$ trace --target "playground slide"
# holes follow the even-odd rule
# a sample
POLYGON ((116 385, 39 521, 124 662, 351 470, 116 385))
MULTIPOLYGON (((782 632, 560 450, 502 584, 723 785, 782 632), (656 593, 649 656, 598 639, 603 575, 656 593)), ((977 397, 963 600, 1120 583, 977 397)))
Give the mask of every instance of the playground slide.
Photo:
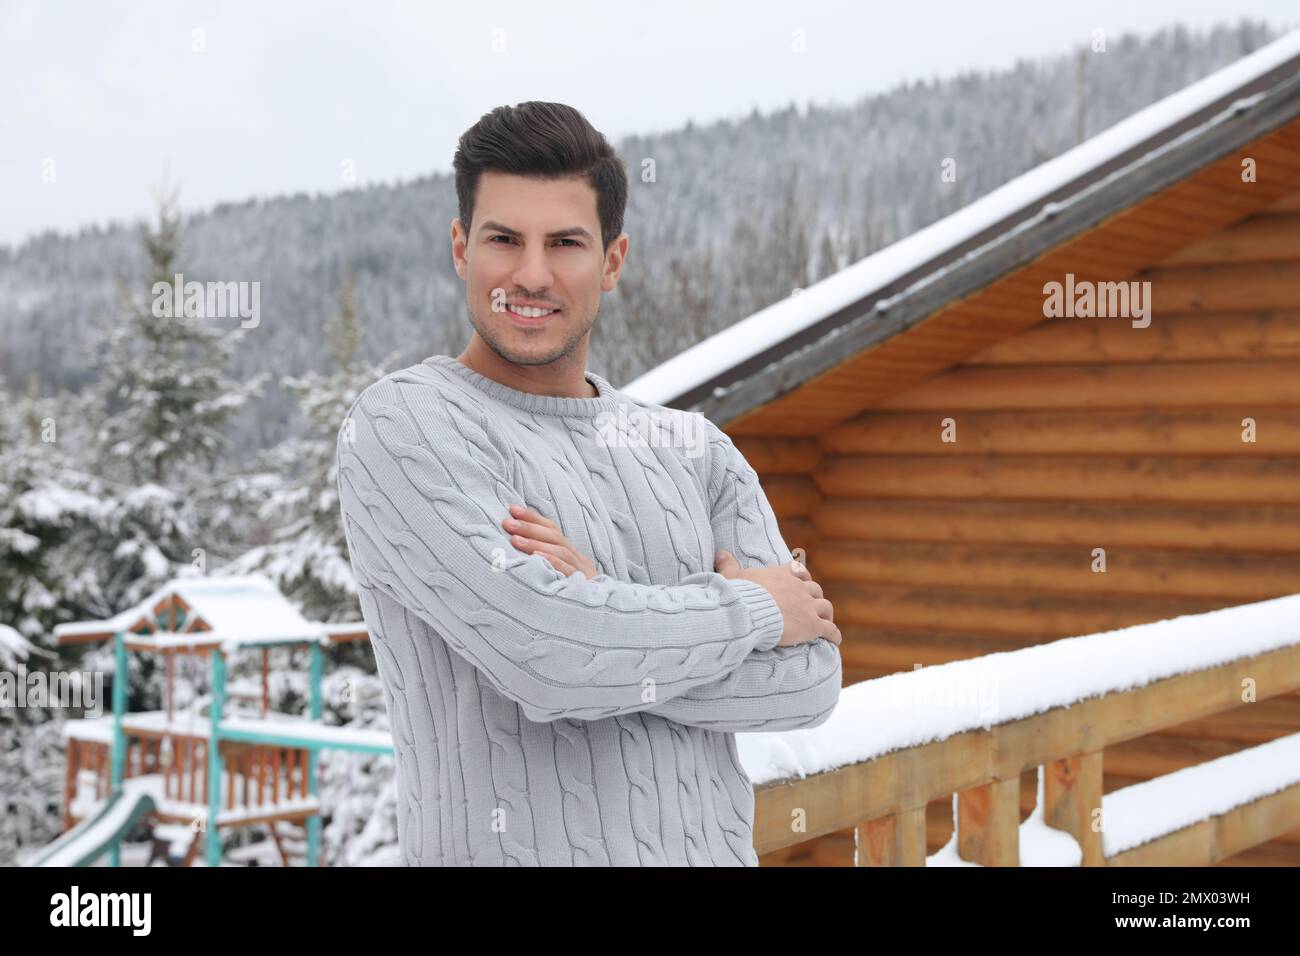
POLYGON ((124 838, 144 815, 155 809, 154 799, 147 791, 127 789, 112 795, 96 813, 62 835, 28 860, 24 865, 46 867, 87 866, 104 854, 118 841, 124 838))

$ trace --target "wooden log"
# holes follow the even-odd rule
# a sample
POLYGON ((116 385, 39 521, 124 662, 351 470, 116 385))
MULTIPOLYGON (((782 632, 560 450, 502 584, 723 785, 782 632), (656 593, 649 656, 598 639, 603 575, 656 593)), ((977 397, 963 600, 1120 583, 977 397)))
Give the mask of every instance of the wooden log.
MULTIPOLYGON (((1300 405, 1300 361, 1276 360, 1262 361, 1191 362, 1078 366, 958 367, 881 401, 881 411, 938 411, 948 415, 974 410, 1119 408, 1181 408, 1204 409, 1249 406, 1259 408, 1300 405)), ((1133 335, 1149 330, 1132 330, 1133 335)))
POLYGON ((836 624, 886 628, 933 628, 937 630, 978 632, 995 631, 1044 639, 1091 634, 1188 614, 1203 613, 1225 606, 1222 602, 1188 597, 1167 598, 1163 597, 1056 594, 952 588, 932 589, 892 585, 837 583, 825 593, 833 603, 836 624))
POLYGON ((1263 216, 1254 216, 1198 241, 1163 260, 1160 266, 1209 265, 1248 262, 1280 262, 1300 260, 1300 213, 1285 213, 1263 216))
POLYGON ((1300 458, 1239 459, 1196 457, 1100 457, 1056 456, 1043 458, 952 456, 836 456, 827 458, 816 474, 816 483, 825 497, 870 496, 882 497, 991 498, 1005 499, 1182 502, 1233 504, 1300 504, 1300 458))
POLYGON ((1288 193, 1265 208, 1261 213, 1267 215, 1286 215, 1290 213, 1300 212, 1300 190, 1288 193))
POLYGON ((818 501, 818 491, 811 478, 806 476, 777 475, 761 481, 761 485, 775 514, 783 519, 793 516, 806 516, 811 514, 818 501))
POLYGON ((820 536, 810 518, 799 516, 778 519, 780 532, 787 545, 792 551, 797 548, 802 548, 805 554, 805 563, 811 570, 813 557, 820 543, 820 536))
POLYGON ((1029 544, 1090 545, 1105 539, 1114 546, 1300 552, 1300 507, 1279 505, 1261 506, 1072 501, 925 500, 833 497, 824 500, 812 518, 823 541, 853 539, 887 541, 999 542, 1029 544))
POLYGON ((1146 329, 1134 330, 1130 325, 1065 318, 1048 320, 1018 335, 1011 336, 964 360, 962 366, 1023 365, 1102 365, 1115 363, 1290 359, 1300 355, 1300 309, 1253 312, 1196 313, 1163 316, 1146 329))
POLYGON ((1082 866, 1105 866, 1100 816, 1102 801, 1102 750, 1086 754, 1067 757, 1049 762, 1043 766, 1044 807, 1043 818, 1046 825, 1069 833, 1082 849, 1082 866))
POLYGON ((1181 455, 1237 457, 1300 457, 1300 408, 1239 406, 1217 409, 1132 409, 965 411, 949 416, 939 412, 885 412, 869 414, 834 428, 822 437, 830 460, 841 455, 906 456, 926 455, 1121 456, 1181 455), (1244 419, 1254 420, 1254 442, 1243 441, 1244 419), (952 428, 942 425, 944 418, 952 418, 952 428), (945 433, 956 441, 944 441, 945 433))
POLYGON ((1107 773, 1143 780, 1177 771, 1203 762, 1232 754, 1245 748, 1242 744, 1230 740, 1190 737, 1176 733, 1171 729, 1165 732, 1127 741, 1107 748, 1106 759, 1107 773))
POLYGON ((1041 643, 1033 637, 1022 634, 1007 635, 995 632, 948 632, 923 629, 877 628, 840 624, 843 640, 839 648, 844 667, 883 668, 892 671, 911 671, 918 665, 927 666, 1021 649, 1041 643))
POLYGON ((1096 571, 1093 549, 1085 546, 1053 547, 993 544, 828 541, 818 551, 818 581, 827 589, 831 583, 884 583, 938 588, 960 587, 1089 594, 1199 596, 1237 605, 1300 592, 1300 554, 1234 553, 1211 550, 1161 550, 1114 547, 1102 539, 1093 544, 1105 550, 1105 571, 1096 571))
POLYGON ((280 768, 282 748, 277 747, 272 749, 272 773, 271 777, 272 785, 272 796, 271 803, 279 803, 280 781, 280 768))
POLYGON ((1293 733, 1300 732, 1300 695, 1288 694, 1248 703, 1234 709, 1191 721, 1170 729, 1165 733, 1193 739, 1220 740, 1245 747, 1268 742, 1293 733))
POLYGON ((1153 269, 1143 274, 1143 279, 1151 282, 1153 323, 1162 314, 1177 312, 1275 309, 1296 308, 1300 303, 1300 261, 1281 262, 1180 266, 1153 269))
POLYGON ((815 438, 772 438, 738 437, 732 442, 752 468, 763 478, 776 475, 795 475, 806 474, 814 469, 821 453, 815 438))

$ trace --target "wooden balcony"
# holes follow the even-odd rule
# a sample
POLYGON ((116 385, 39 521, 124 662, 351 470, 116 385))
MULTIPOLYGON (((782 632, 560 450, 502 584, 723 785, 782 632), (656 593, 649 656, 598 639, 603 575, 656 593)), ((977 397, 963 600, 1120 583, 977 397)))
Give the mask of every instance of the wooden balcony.
POLYGON ((927 866, 926 804, 955 795, 955 848, 959 861, 981 865, 1206 866, 1300 827, 1300 733, 1270 741, 1105 794, 1101 779, 1107 749, 1160 730, 1253 704, 1300 689, 1300 595, 1027 648, 861 682, 844 689, 835 715, 818 728, 744 741, 746 766, 764 766, 768 748, 772 770, 756 778, 755 844, 760 856, 847 828, 855 835, 854 865, 927 866), (941 702, 922 695, 945 670, 951 682, 981 673, 1006 686, 997 714, 985 719, 968 708, 943 717, 941 702), (1021 775, 1042 768, 1032 820, 1021 822, 1021 775), (1050 858, 1026 860, 1021 840, 1033 825, 1035 848, 1054 843, 1050 858), (898 740, 964 724, 960 731, 910 746, 895 746, 898 740), (834 766, 802 777, 779 768, 790 762, 834 766), (859 751, 847 764, 838 754, 859 751), (1091 686, 1107 686, 1103 693, 1087 693, 1091 686))

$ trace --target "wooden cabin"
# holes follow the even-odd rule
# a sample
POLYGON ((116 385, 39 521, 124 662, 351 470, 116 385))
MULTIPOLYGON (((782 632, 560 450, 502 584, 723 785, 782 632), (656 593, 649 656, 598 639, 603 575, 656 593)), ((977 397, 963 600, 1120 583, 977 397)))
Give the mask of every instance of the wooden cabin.
MULTIPOLYGON (((636 397, 701 412, 727 431, 758 473, 790 547, 805 548, 809 569, 835 605, 846 682, 1300 592, 1300 33, 1293 33, 1007 184, 978 202, 715 336, 625 387, 636 397), (1054 283, 1116 294, 1110 283, 1150 283, 1146 325, 1133 306, 1119 316, 1052 315, 1054 283)), ((1107 792, 1300 731, 1300 694, 1294 691, 1169 727, 1106 749, 1103 784, 1107 792)), ((854 865, 850 828, 762 855, 763 865, 854 865)), ((1220 862, 1230 865, 1300 865, 1300 828, 1220 862)), ((946 798, 928 805, 925 843, 931 853, 953 833, 953 805, 946 798)), ((1035 804, 1034 780, 1026 773, 1020 791, 1022 821, 1035 804)))

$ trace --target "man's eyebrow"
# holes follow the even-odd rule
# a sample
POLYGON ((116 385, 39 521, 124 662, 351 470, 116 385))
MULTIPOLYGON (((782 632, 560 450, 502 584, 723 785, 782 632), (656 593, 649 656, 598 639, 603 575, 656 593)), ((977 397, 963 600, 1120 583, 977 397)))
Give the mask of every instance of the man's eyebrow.
MULTIPOLYGON (((564 238, 572 236, 580 236, 594 242, 594 237, 584 228, 575 226, 547 233, 547 239, 564 238)), ((493 221, 484 221, 480 226, 480 231, 491 231, 503 233, 515 237, 522 237, 522 233, 503 224, 493 221)))

